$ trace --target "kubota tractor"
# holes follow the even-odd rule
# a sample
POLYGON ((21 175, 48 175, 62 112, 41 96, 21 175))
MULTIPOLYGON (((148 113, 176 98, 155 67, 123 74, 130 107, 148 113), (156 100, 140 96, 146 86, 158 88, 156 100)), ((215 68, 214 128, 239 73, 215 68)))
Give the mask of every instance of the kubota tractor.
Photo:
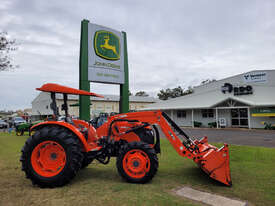
POLYGON ((119 174, 127 181, 133 183, 145 183, 151 180, 158 170, 158 159, 157 154, 160 153, 160 137, 157 124, 179 155, 191 159, 204 171, 212 178, 228 186, 232 185, 230 173, 229 160, 229 149, 227 143, 219 149, 209 144, 206 136, 200 140, 193 140, 165 113, 161 111, 148 111, 119 114, 108 118, 108 121, 96 129, 92 125, 85 121, 72 119, 68 114, 68 107, 67 102, 68 94, 87 95, 101 97, 100 95, 55 84, 45 84, 40 88, 36 89, 44 92, 50 92, 52 100, 51 107, 53 111, 53 119, 36 125, 30 129, 36 133, 29 137, 22 149, 21 161, 23 170, 31 181, 41 187, 54 187, 61 186, 69 182, 81 168, 88 166, 94 159, 103 164, 108 164, 111 157, 116 157, 116 164, 119 174), (62 93, 64 97, 64 103, 61 109, 65 111, 65 121, 57 121, 58 113, 55 96, 56 93, 62 93))

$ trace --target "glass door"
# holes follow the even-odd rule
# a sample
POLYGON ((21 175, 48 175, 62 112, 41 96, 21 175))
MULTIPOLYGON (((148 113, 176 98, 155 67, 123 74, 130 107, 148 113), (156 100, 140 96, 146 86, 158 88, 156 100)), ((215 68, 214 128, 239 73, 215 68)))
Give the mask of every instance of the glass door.
POLYGON ((248 127, 248 112, 247 108, 238 108, 236 109, 231 109, 231 119, 232 127, 248 127))

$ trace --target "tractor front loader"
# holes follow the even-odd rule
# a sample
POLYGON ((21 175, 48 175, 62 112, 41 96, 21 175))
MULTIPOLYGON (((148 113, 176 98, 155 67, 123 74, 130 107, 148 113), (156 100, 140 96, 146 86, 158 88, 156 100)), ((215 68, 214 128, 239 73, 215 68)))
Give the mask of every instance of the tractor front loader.
POLYGON ((205 172, 212 178, 228 186, 232 185, 230 173, 229 160, 229 149, 227 143, 219 149, 212 145, 208 144, 207 137, 205 137, 200 140, 193 140, 165 113, 161 111, 149 111, 120 114, 108 118, 108 121, 96 129, 89 123, 81 120, 74 120, 68 115, 67 96, 69 94, 87 95, 101 97, 100 95, 55 84, 46 84, 37 90, 51 93, 53 114, 53 119, 36 125, 30 129, 36 131, 26 142, 22 150, 21 163, 22 161, 22 170, 26 173, 26 177, 31 179, 32 183, 44 187, 54 187, 61 186, 69 182, 81 168, 88 166, 92 161, 96 160, 103 164, 108 164, 111 157, 116 157, 116 164, 118 172, 126 181, 133 183, 145 183, 151 180, 157 172, 158 168, 158 159, 157 154, 160 153, 160 137, 157 125, 159 126, 167 138, 179 155, 191 159, 205 172), (63 93, 64 97, 64 103, 61 109, 65 111, 65 121, 55 121, 58 115, 58 109, 56 105, 55 93, 63 93))

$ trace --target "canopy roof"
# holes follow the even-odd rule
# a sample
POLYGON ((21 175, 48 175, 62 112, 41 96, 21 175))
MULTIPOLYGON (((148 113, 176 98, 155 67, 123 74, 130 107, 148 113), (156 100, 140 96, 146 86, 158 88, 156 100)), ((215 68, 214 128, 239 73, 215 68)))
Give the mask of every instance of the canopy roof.
POLYGON ((104 98, 102 95, 97 95, 99 94, 89 92, 82 90, 80 90, 65 86, 57 84, 52 83, 48 83, 43 85, 39 88, 37 88, 35 89, 41 91, 46 92, 50 92, 61 93, 68 94, 81 95, 92 96, 104 98))

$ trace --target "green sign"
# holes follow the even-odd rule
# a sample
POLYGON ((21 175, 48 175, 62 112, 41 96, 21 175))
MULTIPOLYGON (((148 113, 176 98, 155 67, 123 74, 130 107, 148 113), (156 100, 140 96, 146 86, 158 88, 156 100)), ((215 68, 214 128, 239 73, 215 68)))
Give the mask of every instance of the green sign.
MULTIPOLYGON (((129 111, 129 84, 127 44, 126 33, 117 31, 100 25, 92 24, 87 20, 82 20, 81 25, 80 57, 79 66, 79 88, 86 91, 90 91, 90 82, 95 82, 116 84, 120 84, 120 103, 119 109, 120 113, 125 113, 129 111)), ((80 95, 79 100, 79 111, 80 119, 88 121, 90 120, 90 97, 80 95)))
POLYGON ((120 42, 119 37, 114 34, 114 33, 108 31, 100 30, 102 31, 97 31, 94 36, 94 47, 96 55, 102 58, 109 60, 119 60, 120 58, 120 42))
POLYGON ((275 116, 275 108, 255 108, 251 110, 252 116, 255 117, 268 117, 275 116))
POLYGON ((122 32, 106 27, 94 24, 88 23, 88 37, 89 35, 88 44, 88 80, 92 82, 106 83, 117 84, 125 84, 125 67, 126 67, 124 58, 127 51, 124 48, 124 36, 122 32))

